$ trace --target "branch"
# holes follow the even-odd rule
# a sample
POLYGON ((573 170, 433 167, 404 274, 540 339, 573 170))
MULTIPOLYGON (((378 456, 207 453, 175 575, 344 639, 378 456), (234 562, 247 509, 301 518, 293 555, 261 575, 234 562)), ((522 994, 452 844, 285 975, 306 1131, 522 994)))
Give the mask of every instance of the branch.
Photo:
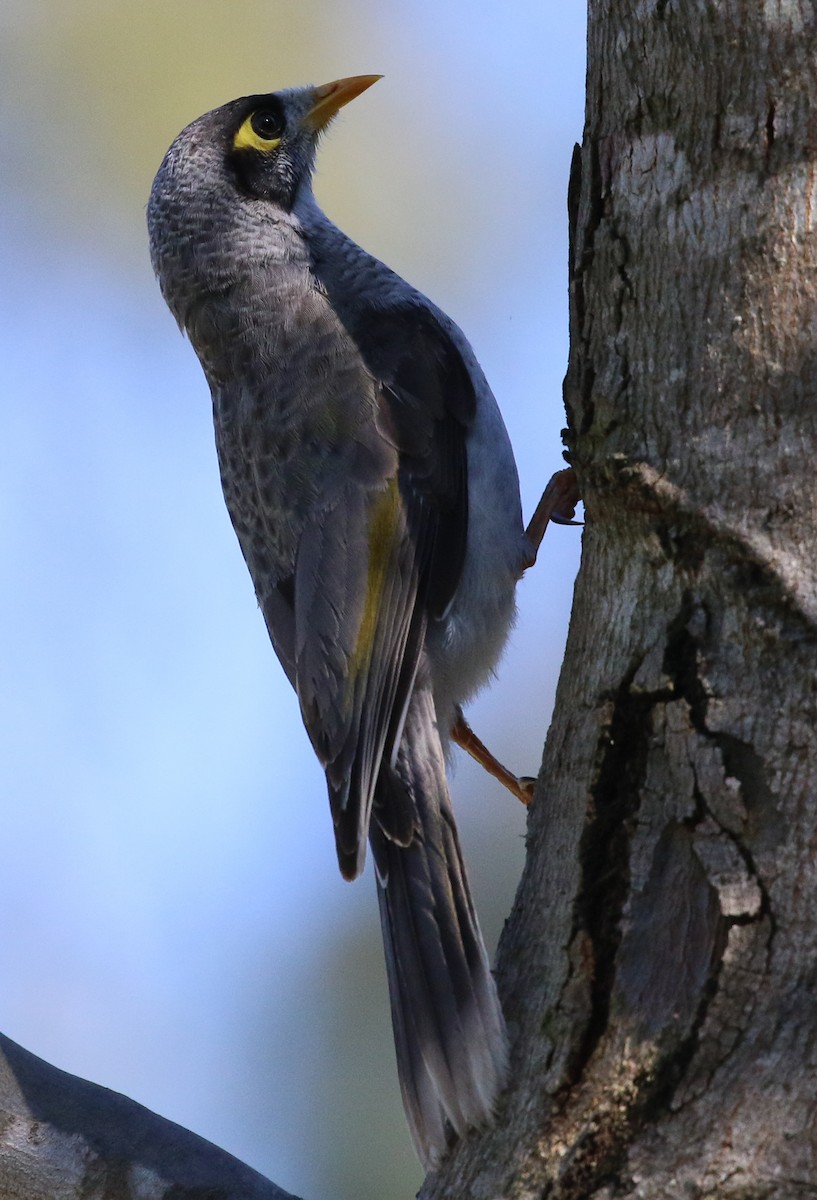
POLYGON ((220 1148, 121 1095, 57 1069, 0 1034, 0 1191, 5 1200, 82 1200, 103 1196, 108 1200, 228 1200, 295 1200, 286 1192, 220 1148))

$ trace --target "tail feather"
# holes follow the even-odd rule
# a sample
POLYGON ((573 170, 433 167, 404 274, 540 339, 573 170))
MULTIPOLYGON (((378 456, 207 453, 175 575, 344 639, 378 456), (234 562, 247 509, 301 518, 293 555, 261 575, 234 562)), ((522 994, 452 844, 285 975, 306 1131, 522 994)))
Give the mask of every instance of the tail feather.
POLYGON ((416 1148, 426 1169, 435 1165, 452 1135, 489 1122, 507 1070, 507 1038, 499 1002, 470 894, 446 782, 445 769, 430 690, 418 686, 411 702, 395 767, 384 766, 378 785, 370 838, 377 869, 378 892, 402 1099, 416 1148), (410 798, 415 814, 415 835, 409 847, 395 844, 377 823, 378 810, 387 809, 394 791, 410 798))

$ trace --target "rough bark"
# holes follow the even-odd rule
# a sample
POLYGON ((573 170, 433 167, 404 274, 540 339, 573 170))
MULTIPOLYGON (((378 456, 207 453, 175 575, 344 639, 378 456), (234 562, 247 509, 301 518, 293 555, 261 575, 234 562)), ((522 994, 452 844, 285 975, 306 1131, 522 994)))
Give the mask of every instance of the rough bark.
POLYGON ((587 123, 574 177, 570 359, 566 387, 570 448, 588 510, 582 563, 554 721, 530 818, 528 863, 500 949, 500 988, 515 1037, 511 1088, 496 1128, 459 1146, 423 1197, 510 1197, 770 1200, 817 1195, 817 905, 815 860, 817 796, 817 483, 817 243, 814 232, 817 137, 817 27, 813 5, 792 0, 590 0, 587 123))
POLYGON ((0 1035, 0 1197, 4 1200, 295 1200, 291 1196, 230 1155, 205 1140, 116 1093, 58 1070, 0 1035))

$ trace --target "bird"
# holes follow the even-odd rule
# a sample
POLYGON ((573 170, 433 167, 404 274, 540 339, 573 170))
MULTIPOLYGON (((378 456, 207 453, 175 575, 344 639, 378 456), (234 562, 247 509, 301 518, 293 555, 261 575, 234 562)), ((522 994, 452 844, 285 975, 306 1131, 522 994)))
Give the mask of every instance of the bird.
POLYGON ((212 396, 217 454, 224 497, 275 652, 296 693, 307 734, 325 772, 339 868, 347 881, 360 876, 369 849, 374 863, 400 1086, 410 1132, 424 1168, 435 1168, 457 1138, 491 1123, 508 1074, 508 1034, 470 891, 445 773, 452 739, 462 727, 462 706, 491 678, 514 620, 516 583, 535 554, 522 522, 517 468, 500 410, 469 343, 455 323, 419 291, 340 231, 321 210, 311 187, 318 140, 339 110, 382 77, 367 75, 239 98, 189 123, 168 149, 150 190, 148 221, 151 258, 163 297, 201 362, 212 396))

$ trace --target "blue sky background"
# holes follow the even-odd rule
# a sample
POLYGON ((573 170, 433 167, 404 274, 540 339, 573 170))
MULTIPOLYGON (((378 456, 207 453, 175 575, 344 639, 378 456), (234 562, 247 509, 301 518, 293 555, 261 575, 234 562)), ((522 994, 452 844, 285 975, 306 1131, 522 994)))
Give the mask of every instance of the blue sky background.
MULTIPOLYGON (((0 12, 0 463, 0 540, 4 565, 0 604, 0 962, 0 1030, 56 1065, 121 1091, 219 1143, 290 1190, 308 1197, 411 1195, 421 1182, 399 1106, 372 879, 346 886, 337 873, 323 779, 303 733, 294 698, 272 653, 220 495, 205 379, 160 299, 148 262, 143 210, 153 175, 171 138, 190 118, 237 95, 377 71, 385 80, 345 110, 322 145, 316 191, 333 219, 454 315, 474 345, 503 409, 517 454, 526 515, 560 461, 561 385, 567 353, 565 192, 572 145, 582 134, 585 18, 580 5, 350 0, 107 4, 99 0, 7 0, 0 12)), ((520 618, 497 681, 471 708, 472 722, 492 748, 523 774, 537 771, 565 636, 581 541, 578 530, 554 529, 519 592, 520 618)), ((461 763, 452 786, 480 913, 492 947, 509 910, 522 863, 525 820, 521 808, 468 763, 461 763)))

